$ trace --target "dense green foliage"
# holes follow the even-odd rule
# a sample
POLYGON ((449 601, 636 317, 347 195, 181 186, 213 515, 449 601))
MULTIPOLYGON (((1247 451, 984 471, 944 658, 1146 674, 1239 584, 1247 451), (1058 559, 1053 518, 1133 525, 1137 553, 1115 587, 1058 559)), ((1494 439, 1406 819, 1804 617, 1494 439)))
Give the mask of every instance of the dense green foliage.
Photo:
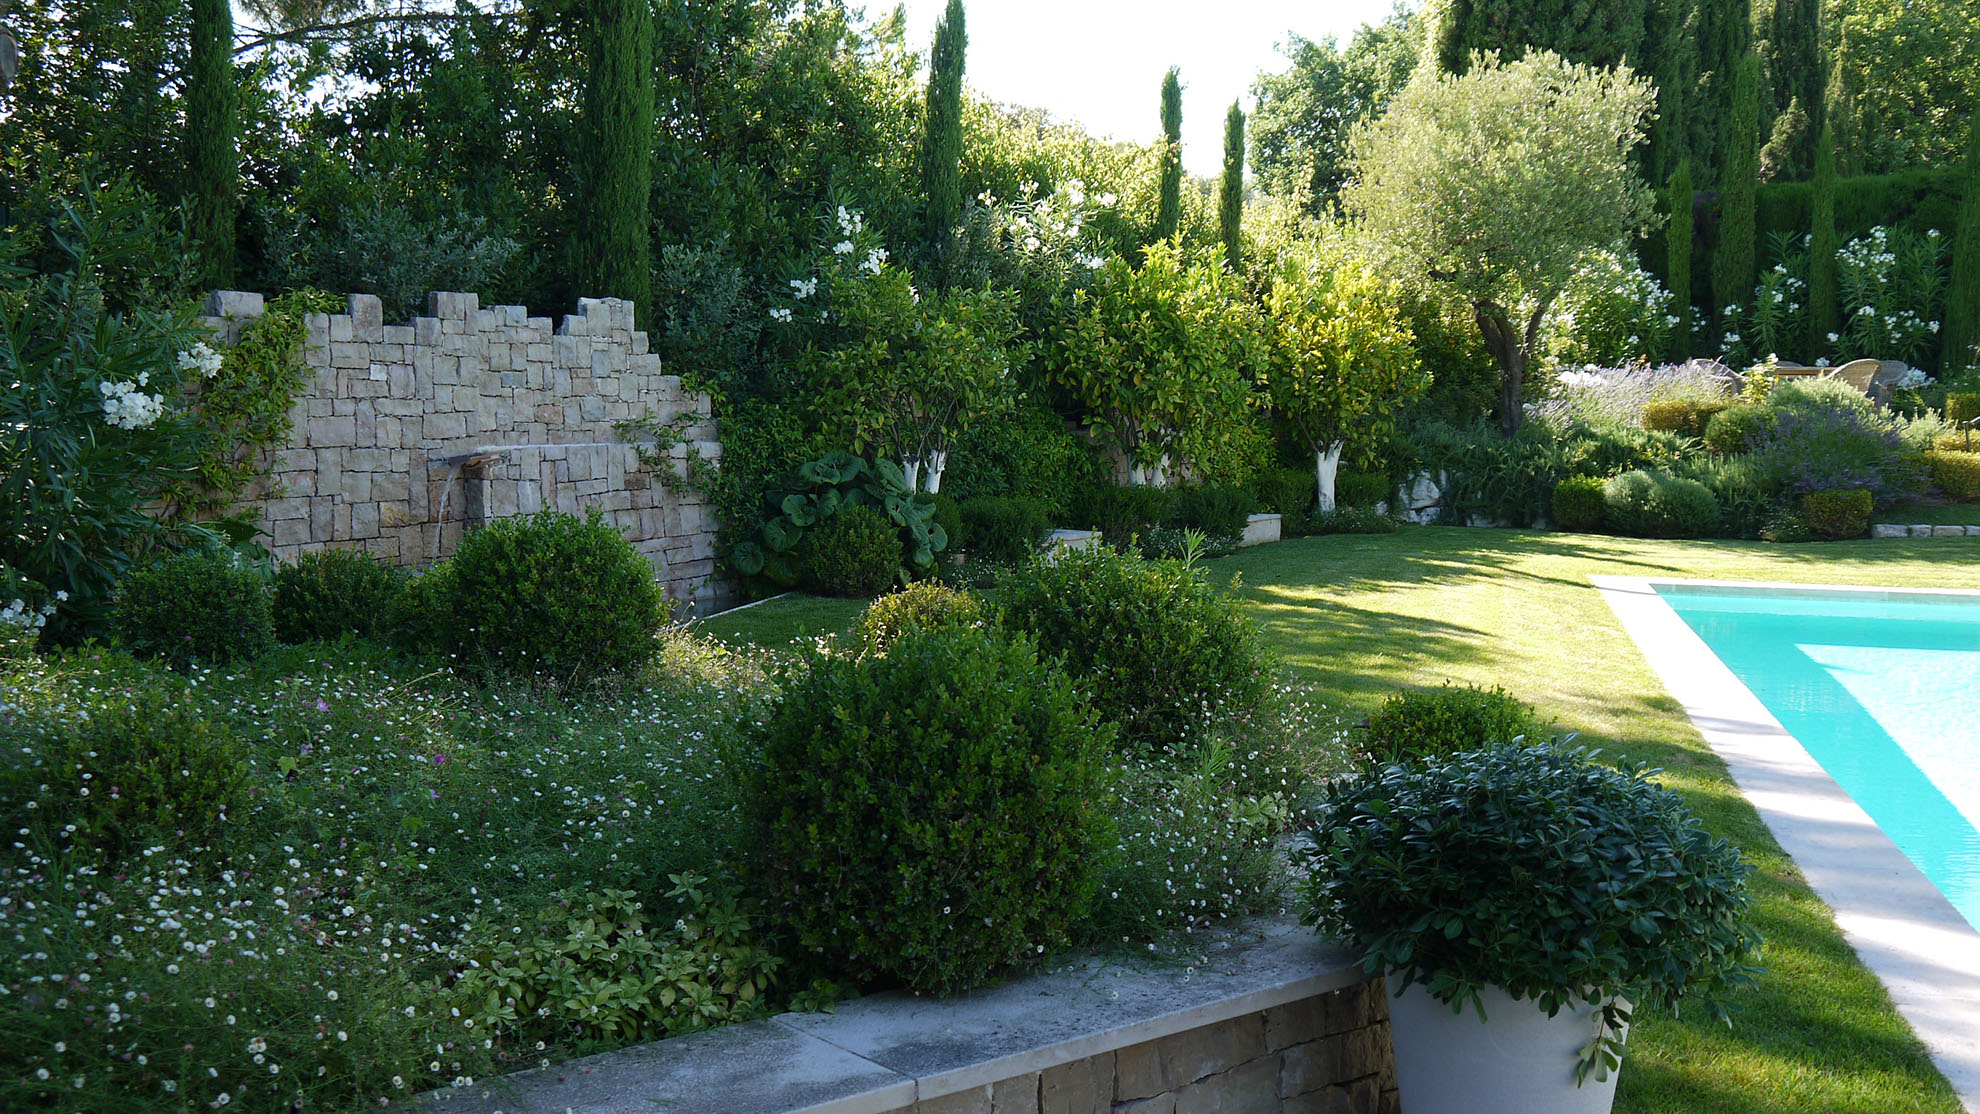
POLYGON ((1506 59, 1518 58, 1531 48, 1549 50, 1573 62, 1609 68, 1625 62, 1640 65, 1647 7, 1645 0, 1452 0, 1440 7, 1434 42, 1439 66, 1447 73, 1464 73, 1479 52, 1497 52, 1506 59))
POLYGON ((1405 690, 1390 697, 1370 716, 1363 730, 1363 744, 1369 761, 1379 764, 1443 759, 1499 745, 1543 742, 1547 727, 1534 709, 1499 688, 1459 687, 1446 683, 1441 689, 1405 690))
POLYGON ((1172 561, 1152 560, 1091 546, 1032 561, 1000 581, 1000 597, 1008 625, 1035 636, 1041 652, 1058 657, 1104 718, 1121 726, 1121 745, 1133 751, 1157 750, 1198 738, 1217 709, 1250 707, 1264 688, 1266 664, 1255 628, 1236 601, 1211 586, 1202 570, 1172 561))
POLYGON ((1671 296, 1673 313, 1678 319, 1673 327, 1669 353, 1671 359, 1680 361, 1690 358, 1693 342, 1693 322, 1692 265, 1694 200, 1690 159, 1686 157, 1679 160, 1677 169, 1671 177, 1668 191, 1669 223, 1664 232, 1666 249, 1665 276, 1671 296))
POLYGON ((1980 454, 1952 449, 1926 451, 1925 457, 1933 482, 1949 497, 1961 500, 1972 500, 1980 497, 1980 454))
POLYGON ((1167 241, 1177 236, 1181 219, 1181 96, 1179 70, 1172 67, 1165 73, 1161 87, 1160 117, 1163 136, 1163 147, 1160 159, 1160 178, 1154 234, 1156 241, 1167 241))
POLYGON ((1606 525, 1620 533, 1656 538, 1695 538, 1710 536, 1719 528, 1721 513, 1716 496, 1701 482, 1652 470, 1633 470, 1608 480, 1604 488, 1603 518, 1606 525))
POLYGON ((915 990, 948 993, 970 988, 1067 944, 1093 896, 1107 822, 1096 801, 1111 729, 1103 726, 1067 677, 1038 660, 1036 643, 991 629, 942 625, 904 633, 882 656, 810 656, 751 737, 759 758, 749 777, 747 808, 755 839, 751 871, 770 916, 789 930, 800 953, 835 977, 898 983, 915 990))
POLYGON ((1355 127, 1379 116, 1413 73, 1424 38, 1416 10, 1401 6, 1379 23, 1362 24, 1345 44, 1330 38, 1312 41, 1291 33, 1280 49, 1291 63, 1282 73, 1261 72, 1251 88, 1255 103, 1249 122, 1250 162, 1261 189, 1275 197, 1299 202, 1310 215, 1323 215, 1348 177, 1347 152, 1349 136, 1355 127))
POLYGON ((807 573, 805 544, 810 534, 848 508, 877 509, 895 529, 893 569, 932 570, 937 554, 946 550, 950 540, 938 521, 935 503, 915 497, 900 466, 889 460, 873 462, 838 451, 806 462, 783 475, 764 493, 760 522, 754 537, 737 545, 730 553, 730 566, 746 580, 758 577, 781 588, 797 584, 807 573))
POLYGON ((811 590, 827 595, 863 598, 874 596, 896 582, 901 573, 901 545, 898 530, 883 512, 871 506, 845 506, 806 532, 799 554, 804 585, 811 590))
POLYGON ((1534 1001, 1545 1011, 1581 1002, 1602 1006, 1605 1025, 1583 1058, 1613 1069, 1630 1011, 1697 994, 1707 1010, 1723 1017, 1727 991, 1751 984, 1758 939, 1748 921, 1753 900, 1746 885, 1753 868, 1732 844, 1711 834, 1677 794, 1654 783, 1643 768, 1611 769, 1576 749, 1501 744, 1471 753, 1371 769, 1327 784, 1306 857, 1310 872, 1306 921, 1358 948, 1367 972, 1387 972, 1400 988, 1419 983, 1439 1001, 1482 1009, 1477 994, 1488 985, 1534 1001))
POLYGON ((1944 322, 1943 353, 1940 364, 1941 371, 1948 375, 1956 374, 1971 366, 1980 366, 1980 111, 1974 111, 1965 159, 1963 195, 1958 220, 1944 322))
POLYGON ((1766 37, 1765 68, 1771 92, 1767 115, 1774 121, 1774 139, 1768 145, 1779 149, 1778 170, 1787 176, 1804 177, 1812 167, 1818 134, 1827 128, 1824 110, 1825 63, 1821 48, 1821 0, 1774 0, 1771 25, 1766 37))
POLYGON ((1758 183, 1758 58, 1750 53, 1738 62, 1730 107, 1731 119, 1722 166, 1719 213, 1712 269, 1713 304, 1722 327, 1735 307, 1744 303, 1747 291, 1752 289, 1756 266, 1755 229, 1755 193, 1758 183))
POLYGON ((1812 534, 1819 540, 1834 541, 1862 536, 1869 527, 1873 508, 1873 495, 1868 489, 1859 488, 1845 491, 1810 491, 1801 498, 1802 514, 1812 534))
POLYGON ((1563 479, 1555 486, 1550 505, 1552 522, 1557 529, 1580 532, 1591 532, 1600 529, 1604 522, 1605 480, 1591 476, 1572 476, 1563 479))
POLYGON ((1012 496, 985 496, 963 502, 959 506, 962 529, 961 548, 971 556, 1002 564, 1017 564, 1033 556, 1053 527, 1046 503, 1038 500, 1012 496))
POLYGON ((200 548, 132 569, 118 584, 112 620, 118 642, 137 656, 159 658, 182 670, 254 657, 268 650, 274 642, 270 586, 264 572, 233 552, 200 548))
POLYGON ((990 614, 980 599, 968 590, 955 588, 934 579, 916 582, 875 599, 860 614, 853 624, 853 633, 864 653, 885 653, 897 641, 910 632, 938 626, 982 627, 990 621, 990 614))
POLYGON ((190 4, 191 30, 185 92, 185 160, 189 233, 199 246, 201 264, 200 283, 213 288, 229 287, 233 278, 236 238, 235 219, 240 170, 236 139, 236 77, 232 66, 233 22, 229 0, 195 0, 190 4))
POLYGON ((276 638, 286 643, 335 639, 345 635, 382 641, 390 629, 389 624, 405 582, 405 572, 358 548, 336 548, 305 553, 295 561, 277 568, 273 582, 273 627, 276 638))
POLYGON ((964 152, 963 89, 967 44, 963 0, 949 0, 944 16, 938 23, 930 56, 930 72, 925 99, 919 154, 922 196, 925 207, 922 218, 922 247, 939 277, 947 274, 952 264, 952 235, 964 209, 961 164, 964 152))
POLYGON ((1831 353, 1829 335, 1839 333, 1838 274, 1836 260, 1839 245, 1836 220, 1836 164, 1833 126, 1824 124, 1815 151, 1811 222, 1808 256, 1806 353, 1811 360, 1831 353))
POLYGON ((546 510, 532 516, 499 519, 464 537, 450 562, 443 607, 448 645, 460 665, 471 670, 541 675, 560 686, 583 687, 611 674, 637 669, 659 649, 654 637, 669 610, 650 563, 594 509, 585 519, 546 510))
POLYGON ((1219 230, 1226 266, 1235 273, 1243 270, 1242 240, 1242 215, 1244 204, 1245 115, 1239 102, 1234 101, 1226 116, 1223 166, 1218 195, 1219 230))
POLYGON ((651 263, 650 204, 654 123, 653 52, 653 7, 649 0, 586 0, 587 70, 582 111, 579 179, 581 202, 574 275, 579 291, 589 296, 622 298, 634 304, 636 312, 651 312, 651 263))

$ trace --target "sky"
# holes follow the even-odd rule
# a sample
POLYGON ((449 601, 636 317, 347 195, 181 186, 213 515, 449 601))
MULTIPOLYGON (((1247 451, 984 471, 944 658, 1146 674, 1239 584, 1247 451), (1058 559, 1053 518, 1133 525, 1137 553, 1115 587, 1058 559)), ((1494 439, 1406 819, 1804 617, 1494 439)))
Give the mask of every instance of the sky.
MULTIPOLYGON (((1045 109, 1056 119, 1079 122, 1092 134, 1119 140, 1151 141, 1159 132, 1159 90, 1168 66, 1181 68, 1183 161, 1191 175, 1214 176, 1221 173, 1223 120, 1234 98, 1251 110, 1250 86, 1260 71, 1284 71, 1288 62, 1277 48, 1293 33, 1313 41, 1331 35, 1345 41, 1360 24, 1379 21, 1393 8, 1393 0, 966 0, 967 58, 964 83, 995 101, 1045 109)), ((905 0, 908 42, 925 56, 947 0, 905 0)), ((893 0, 865 0, 869 15, 891 10, 893 0)))

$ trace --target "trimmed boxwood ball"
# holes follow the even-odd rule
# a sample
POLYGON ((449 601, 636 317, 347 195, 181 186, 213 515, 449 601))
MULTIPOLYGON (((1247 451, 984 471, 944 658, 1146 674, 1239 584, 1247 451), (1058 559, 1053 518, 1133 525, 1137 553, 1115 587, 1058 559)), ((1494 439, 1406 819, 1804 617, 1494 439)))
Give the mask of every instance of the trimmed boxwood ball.
POLYGON ((785 680, 780 698, 749 735, 761 758, 746 777, 756 891, 805 957, 836 978, 943 993, 967 989, 1068 945, 1092 898, 1109 827, 1100 800, 1111 733, 1064 675, 1040 660, 1032 640, 991 629, 947 625, 907 631, 882 656, 811 655, 785 680))
POLYGON ((1364 732, 1365 750, 1372 761, 1384 763, 1446 756, 1522 739, 1528 742, 1540 742, 1549 729, 1534 709, 1499 688, 1457 687, 1446 683, 1441 689, 1397 692, 1368 719, 1364 732))
POLYGON ((1931 450, 1923 454, 1934 483, 1950 498, 1961 500, 1980 498, 1980 453, 1951 450, 1931 450))
POLYGON ((360 549, 344 548, 305 553, 292 563, 279 567, 275 573, 273 607, 275 635, 284 644, 333 639, 348 634, 373 640, 387 630, 405 580, 404 572, 360 549))
POLYGON ((1181 744, 1196 736, 1219 710, 1251 707, 1265 688, 1267 661, 1255 628, 1237 600, 1212 588, 1201 570, 1176 561, 1152 560, 1099 547, 1087 547, 1033 560, 1005 577, 999 585, 1006 624, 1036 635, 1042 652, 1058 657, 1105 717, 1120 725, 1122 746, 1149 751, 1181 744))
POLYGON ((181 671, 197 664, 218 664, 255 657, 273 648, 274 640, 270 586, 262 571, 231 552, 216 550, 189 551, 136 569, 119 582, 112 620, 120 643, 135 656, 159 658, 181 671))
POLYGON ((1813 535, 1820 540, 1840 540, 1858 537, 1868 530, 1873 509, 1873 498, 1870 491, 1863 489, 1810 492, 1802 497, 1803 517, 1813 535))
POLYGON ((866 506, 847 506, 807 531, 801 544, 804 581, 810 590, 827 595, 858 598, 876 596, 898 580, 902 563, 902 542, 899 529, 881 512, 866 506))
POLYGON ((1737 403, 1712 415, 1705 428, 1704 441, 1707 449, 1713 454, 1728 456, 1749 451, 1764 429, 1771 423, 1773 411, 1762 403, 1737 403))
POLYGON ((868 652, 885 653, 892 643, 909 631, 944 625, 981 626, 989 621, 989 613, 975 593, 936 581, 919 581, 874 600, 854 621, 854 633, 861 649, 868 652))
POLYGON ((594 507, 584 519, 554 511, 498 520, 463 538, 439 586, 445 589, 447 636, 460 663, 471 669, 543 674, 563 686, 579 686, 615 672, 635 670, 657 651, 655 635, 667 616, 667 603, 648 562, 594 507))
POLYGON ((1676 794, 1649 781, 1653 770, 1609 768, 1584 751, 1550 746, 1500 746, 1426 762, 1376 767, 1327 783, 1304 851, 1306 922, 1357 949, 1366 972, 1390 975, 1391 993, 1418 982, 1440 1002, 1478 1007, 1478 990, 1493 985, 1550 1013, 1577 1002, 1605 1003, 1606 1034, 1613 1042, 1629 1007, 1666 1006, 1696 991, 1710 1015, 1724 1017, 1723 995, 1752 981, 1751 959, 1760 941, 1746 921, 1753 902, 1745 884, 1752 869, 1733 844, 1711 835, 1676 794))
POLYGON ((1596 477, 1574 476, 1564 479, 1556 485, 1551 498, 1551 511, 1556 528, 1565 531, 1592 532, 1600 529, 1603 523, 1604 495, 1604 481, 1596 477))
POLYGON ((1610 479, 1604 487, 1604 519, 1610 527, 1622 533, 1653 538, 1693 538, 1709 536, 1718 526, 1721 514, 1717 499, 1707 487, 1694 480, 1682 479, 1654 470, 1635 470, 1610 479))

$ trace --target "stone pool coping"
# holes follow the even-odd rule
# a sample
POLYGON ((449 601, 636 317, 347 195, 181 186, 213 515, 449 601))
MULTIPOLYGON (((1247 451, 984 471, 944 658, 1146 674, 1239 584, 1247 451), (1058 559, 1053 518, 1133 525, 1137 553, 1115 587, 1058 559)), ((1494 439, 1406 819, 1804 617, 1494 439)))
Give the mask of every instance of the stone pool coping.
POLYGON ((1980 1114, 1980 935, 1909 859, 1656 592, 1656 585, 1809 591, 1816 590, 1901 597, 1924 594, 1972 596, 1972 591, 1608 576, 1590 578, 1670 692, 1729 769, 1737 785, 1825 903, 1860 959, 1883 982, 1900 1014, 1910 1023, 1967 1111, 1980 1114))
POLYGON ((1285 918, 1251 922, 1223 939, 1196 968, 1100 958, 945 999, 890 993, 844 1002, 832 1014, 789 1014, 568 1061, 549 1068, 478 1080, 470 1087, 431 1092, 419 1106, 443 1114, 627 1114, 666 1110, 710 1114, 874 1114, 906 1108, 1335 991, 1367 981, 1349 952, 1285 918))

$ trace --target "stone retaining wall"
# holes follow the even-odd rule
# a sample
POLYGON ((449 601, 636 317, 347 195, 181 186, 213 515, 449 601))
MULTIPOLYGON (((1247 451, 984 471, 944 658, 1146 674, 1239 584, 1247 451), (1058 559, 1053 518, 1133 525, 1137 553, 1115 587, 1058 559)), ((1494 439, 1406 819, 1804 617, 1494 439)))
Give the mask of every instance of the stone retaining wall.
MULTIPOLYGON (((289 445, 273 454, 265 492, 255 503, 278 561, 330 546, 357 546, 406 566, 450 556, 464 531, 489 520, 546 508, 577 513, 596 506, 654 563, 671 597, 706 610, 725 601, 714 575, 714 520, 700 496, 658 483, 614 429, 615 422, 652 415, 662 422, 688 416, 682 443, 671 447, 676 475, 684 475, 688 453, 712 460, 720 454, 707 396, 685 391, 678 376, 665 374, 623 301, 586 299, 559 324, 517 306, 480 307, 475 294, 434 292, 426 315, 401 326, 385 325, 378 297, 351 294, 346 314, 309 316, 306 356, 311 378, 290 412, 295 429, 289 445)), ((264 307, 259 294, 224 291, 210 297, 206 322, 229 344, 264 307)))

